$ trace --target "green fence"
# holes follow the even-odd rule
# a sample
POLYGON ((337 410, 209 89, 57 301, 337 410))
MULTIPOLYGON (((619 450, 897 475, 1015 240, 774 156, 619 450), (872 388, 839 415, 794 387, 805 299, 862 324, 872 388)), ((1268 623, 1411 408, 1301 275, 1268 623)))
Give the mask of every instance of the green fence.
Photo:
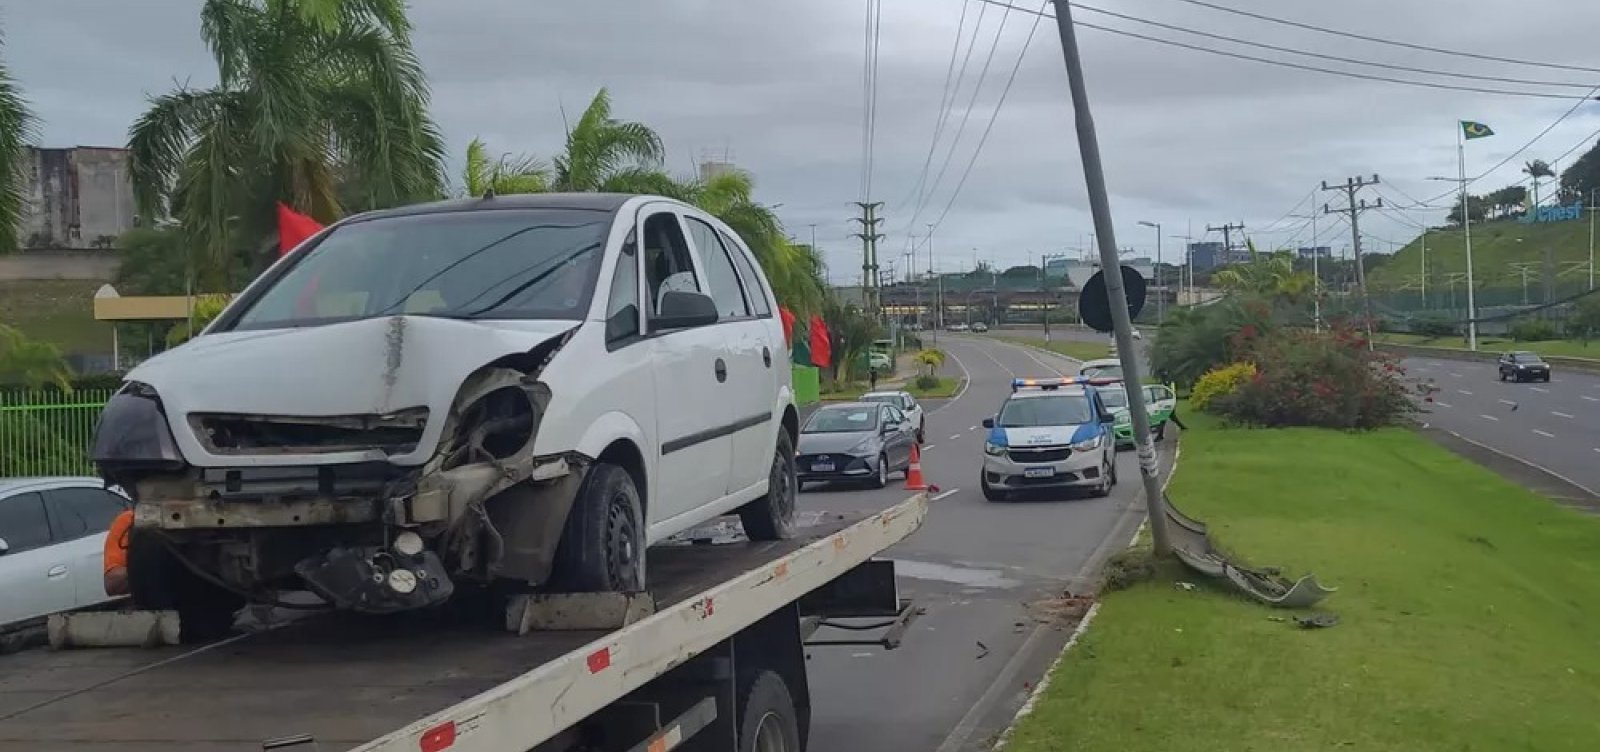
POLYGON ((114 391, 109 389, 81 389, 70 393, 56 391, 0 390, 0 477, 55 475, 93 475, 93 466, 88 456, 89 445, 99 414, 114 391))

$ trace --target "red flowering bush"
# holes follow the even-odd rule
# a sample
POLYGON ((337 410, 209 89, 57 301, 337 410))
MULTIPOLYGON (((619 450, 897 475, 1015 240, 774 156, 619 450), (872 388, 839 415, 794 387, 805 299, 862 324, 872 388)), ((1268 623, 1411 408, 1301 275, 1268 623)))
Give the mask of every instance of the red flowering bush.
POLYGON ((1323 332, 1283 329, 1250 342, 1248 359, 1256 365, 1256 374, 1231 393, 1214 399, 1210 411, 1241 423, 1271 427, 1308 426, 1347 429, 1365 429, 1394 424, 1416 409, 1404 380, 1404 370, 1387 354, 1369 352, 1364 335, 1346 326, 1323 332))

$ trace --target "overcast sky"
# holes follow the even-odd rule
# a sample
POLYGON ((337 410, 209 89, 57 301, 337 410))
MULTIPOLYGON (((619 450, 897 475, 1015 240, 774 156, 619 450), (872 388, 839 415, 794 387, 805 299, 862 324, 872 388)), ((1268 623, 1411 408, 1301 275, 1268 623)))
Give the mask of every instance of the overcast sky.
MULTIPOLYGON (((602 85, 611 88, 616 115, 652 124, 668 144, 670 168, 686 175, 702 155, 726 156, 756 176, 760 200, 775 205, 791 234, 806 242, 813 226, 837 283, 859 278, 860 252, 848 221, 861 194, 864 35, 867 0, 586 0, 418 0, 412 3, 416 45, 433 85, 433 113, 448 138, 454 173, 469 139, 482 136, 493 150, 551 155, 563 141, 562 107, 573 117, 602 85)), ((1155 28, 1081 9, 1077 20, 1302 64, 1466 86, 1561 94, 1565 100, 1419 88, 1274 67, 1083 29, 1079 37, 1111 192, 1118 245, 1153 256, 1157 233, 1138 221, 1161 222, 1166 236, 1204 235, 1206 225, 1242 221, 1261 247, 1312 240, 1303 214, 1340 195, 1312 193, 1321 181, 1378 173, 1384 184, 1361 195, 1409 205, 1452 189, 1425 177, 1456 175, 1455 122, 1459 117, 1488 123, 1499 135, 1469 145, 1466 172, 1475 176, 1516 151, 1573 106, 1588 89, 1444 78, 1298 57, 1155 28)), ((872 199, 886 202, 880 259, 903 270, 908 230, 921 236, 942 217, 933 246, 941 270, 988 259, 1003 267, 1084 246, 1092 230, 1054 22, 1041 22, 966 184, 951 202, 1035 17, 973 0, 882 0, 872 199), (927 179, 935 187, 918 212, 915 188, 929 151, 962 8, 967 36, 982 13, 977 41, 927 179), (989 50, 999 41, 964 128, 960 126, 989 50), (957 133, 961 135, 941 180, 933 182, 957 133)), ((121 145, 147 94, 215 82, 215 67, 198 36, 198 0, 0 0, 5 60, 41 119, 44 145, 121 145)), ((1600 4, 1589 0, 1545 0, 1533 7, 1443 0, 1212 0, 1216 4, 1369 35, 1478 54, 1600 69, 1593 34, 1600 25, 1600 4)), ((1457 57, 1351 40, 1239 17, 1177 0, 1094 0, 1092 5, 1164 24, 1367 61, 1545 83, 1600 84, 1600 72, 1561 70, 1457 57)), ((1600 102, 1583 106, 1476 189, 1514 182, 1526 158, 1555 159, 1600 130, 1600 102)), ((1367 248, 1383 251, 1417 233, 1408 223, 1442 221, 1442 210, 1364 213, 1367 248)), ((1323 243, 1342 248, 1351 242, 1348 225, 1326 216, 1319 223, 1323 243)), ((1184 241, 1165 239, 1168 261, 1184 241)), ((1039 8, 1039 0, 1010 0, 1020 7, 1039 8)))

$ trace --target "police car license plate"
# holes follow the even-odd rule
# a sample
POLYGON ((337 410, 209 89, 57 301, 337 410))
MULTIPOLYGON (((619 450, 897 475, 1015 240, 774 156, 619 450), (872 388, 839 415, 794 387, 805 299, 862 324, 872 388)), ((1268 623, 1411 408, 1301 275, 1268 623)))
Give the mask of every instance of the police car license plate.
POLYGON ((836 468, 835 464, 831 462, 816 462, 812 464, 812 470, 815 472, 833 472, 836 468))
POLYGON ((1055 469, 1050 467, 1031 467, 1024 469, 1024 477, 1029 478, 1048 478, 1055 476, 1055 469))

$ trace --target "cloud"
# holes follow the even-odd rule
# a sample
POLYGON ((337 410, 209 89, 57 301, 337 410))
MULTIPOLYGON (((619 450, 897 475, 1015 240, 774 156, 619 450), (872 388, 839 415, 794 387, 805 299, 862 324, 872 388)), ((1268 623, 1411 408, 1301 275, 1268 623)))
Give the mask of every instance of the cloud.
MULTIPOLYGON (((565 127, 601 86, 610 87, 617 116, 651 123, 667 141, 670 168, 685 173, 704 155, 726 156, 756 175, 762 200, 776 205, 791 232, 805 240, 814 226, 840 282, 853 280, 860 258, 849 220, 861 188, 864 3, 824 0, 808 3, 663 0, 648 2, 535 3, 518 0, 414 1, 415 43, 431 79, 435 115, 457 156, 474 136, 498 150, 549 155, 560 147, 565 127)), ((1384 183, 1366 196, 1404 204, 1444 194, 1451 186, 1424 179, 1455 174, 1454 123, 1462 117, 1490 123, 1500 135, 1471 145, 1466 158, 1472 174, 1498 163, 1561 115, 1572 102, 1423 89, 1265 66, 1083 29, 1079 34, 1120 244, 1149 253, 1156 233, 1137 221, 1162 222, 1165 235, 1184 235, 1189 228, 1242 220, 1260 244, 1310 240, 1309 220, 1294 218, 1338 197, 1316 190, 1321 182, 1379 173, 1384 183)), ((883 260, 900 259, 913 234, 941 218, 934 249, 944 269, 984 257, 1005 266, 1080 246, 1092 228, 1054 22, 1041 23, 991 132, 958 195, 952 200, 1034 18, 966 0, 966 31, 983 19, 939 149, 928 155, 963 0, 884 0, 872 198, 886 202, 883 260), (992 43, 999 42, 965 127, 958 127, 992 43), (918 209, 915 190, 925 162, 941 177, 918 209)), ((192 1, 3 0, 4 57, 42 119, 49 144, 120 144, 148 94, 168 90, 179 80, 205 86, 216 79, 192 1)), ((1589 67, 1590 31, 1600 23, 1600 5, 1579 0, 1547 0, 1534 12, 1440 0, 1283 4, 1263 0, 1215 0, 1222 5, 1426 45, 1589 67)), ((1178 0, 1097 0, 1079 8, 1077 20, 1274 59, 1291 57, 1094 14, 1092 6, 1178 26, 1346 57, 1543 82, 1588 82, 1594 74, 1448 56, 1349 40, 1239 17, 1178 0)), ((1553 159, 1600 128, 1600 104, 1587 106, 1483 183, 1487 187, 1512 182, 1525 158, 1553 159)), ((1409 223, 1441 221, 1443 211, 1366 214, 1364 233, 1401 242, 1415 232, 1409 223)), ((1583 93, 1518 84, 1462 81, 1301 58, 1305 65, 1503 89, 1583 93)), ((1324 220, 1322 242, 1347 245, 1348 229, 1324 220)))

